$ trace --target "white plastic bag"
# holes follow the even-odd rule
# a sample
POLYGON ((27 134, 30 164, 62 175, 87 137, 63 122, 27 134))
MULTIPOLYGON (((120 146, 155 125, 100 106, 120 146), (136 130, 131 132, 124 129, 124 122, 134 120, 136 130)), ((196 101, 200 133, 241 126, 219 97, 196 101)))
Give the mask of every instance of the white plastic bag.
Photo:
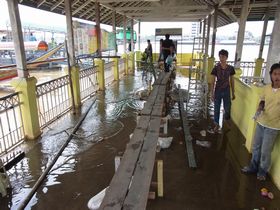
POLYGON ((109 188, 107 187, 104 189, 96 195, 94 196, 89 200, 87 205, 90 210, 97 210, 100 206, 102 202, 106 192, 106 190, 109 188))
POLYGON ((173 137, 168 137, 164 138, 162 137, 158 137, 158 144, 160 147, 160 148, 164 149, 169 148, 173 139, 173 137))

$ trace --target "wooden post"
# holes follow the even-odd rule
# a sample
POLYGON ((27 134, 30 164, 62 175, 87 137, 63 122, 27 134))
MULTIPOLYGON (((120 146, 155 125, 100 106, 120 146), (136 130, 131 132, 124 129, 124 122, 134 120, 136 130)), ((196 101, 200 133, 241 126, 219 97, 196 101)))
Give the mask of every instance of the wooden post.
POLYGON ((261 39, 260 44, 260 46, 258 58, 261 59, 262 57, 263 51, 265 40, 267 28, 268 22, 270 15, 269 17, 269 12, 267 12, 265 16, 265 18, 263 28, 261 39))
POLYGON ((124 16, 123 21, 123 34, 124 38, 123 36, 124 49, 124 53, 126 53, 126 41, 127 43, 126 35, 126 31, 127 23, 126 16, 124 16))
POLYGON ((74 41, 73 28, 72 19, 71 2, 71 0, 65 0, 65 12, 66 16, 67 32, 67 44, 69 56, 70 65, 71 67, 75 65, 75 58, 74 41))
POLYGON ((97 40, 97 47, 100 57, 102 54, 101 39, 101 35, 100 20, 100 3, 96 1, 95 4, 95 11, 96 21, 95 19, 96 24, 97 40))
POLYGON ((242 51, 244 39, 246 23, 248 14, 249 14, 249 6, 250 0, 243 0, 241 14, 240 18, 239 25, 238 33, 236 46, 235 59, 235 67, 236 69, 240 69, 240 64, 242 55, 242 51))
POLYGON ((140 43, 141 33, 140 35, 141 29, 141 22, 142 21, 138 20, 138 50, 140 51, 141 50, 140 47, 140 43))
POLYGON ((163 197, 163 162, 162 160, 158 160, 157 163, 157 181, 158 185, 157 183, 158 193, 158 197, 163 197))
POLYGON ((134 21, 135 20, 131 19, 131 27, 130 34, 131 32, 130 37, 131 51, 132 52, 134 52, 134 21))
POLYGON ((81 105, 80 86, 79 73, 79 69, 78 65, 76 68, 75 50, 74 45, 74 37, 72 19, 71 0, 65 0, 65 12, 66 16, 67 34, 67 43, 65 43, 65 47, 67 52, 67 58, 69 61, 68 71, 70 80, 70 90, 72 98, 72 104, 74 109, 72 110, 74 114, 76 111, 75 109, 80 107, 81 105))
POLYGON ((215 54, 215 45, 216 39, 217 25, 218 9, 218 8, 219 7, 215 6, 214 18, 213 27, 212 41, 211 56, 213 59, 215 55, 214 52, 215 54))
POLYGON ((112 29, 114 42, 113 40, 115 52, 116 55, 118 50, 117 47, 116 32, 116 12, 114 9, 112 12, 112 29))
POLYGON ((24 47, 22 30, 20 16, 19 17, 18 1, 16 0, 11 0, 7 1, 7 2, 12 31, 13 41, 14 42, 16 59, 18 77, 24 78, 28 78, 28 72, 26 62, 25 50, 24 47))

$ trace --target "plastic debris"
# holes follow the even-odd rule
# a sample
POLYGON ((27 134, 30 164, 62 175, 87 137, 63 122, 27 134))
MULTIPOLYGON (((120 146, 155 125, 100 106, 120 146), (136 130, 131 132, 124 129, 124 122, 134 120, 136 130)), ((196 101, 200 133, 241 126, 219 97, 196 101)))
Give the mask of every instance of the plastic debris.
POLYGON ((211 146, 211 142, 207 141, 204 141, 196 140, 196 144, 203 147, 209 148, 211 146))
POLYGON ((205 130, 201 130, 200 132, 201 136, 205 137, 206 135, 206 131, 205 130))
POLYGON ((96 195, 94 196, 89 200, 87 205, 90 210, 97 210, 100 206, 102 202, 105 195, 106 191, 108 188, 108 187, 104 189, 96 195))
POLYGON ((177 131, 181 131, 182 129, 182 127, 179 127, 174 129, 177 131))
POLYGON ((169 148, 173 139, 173 137, 168 137, 164 138, 162 137, 158 137, 158 144, 160 147, 160 148, 164 149, 169 148))
POLYGON ((274 196, 272 192, 268 192, 267 197, 272 200, 273 198, 274 200, 274 196))
POLYGON ((267 197, 272 200, 273 198, 274 200, 274 196, 273 193, 268 191, 268 189, 264 188, 262 188, 261 191, 261 195, 265 197, 267 197))

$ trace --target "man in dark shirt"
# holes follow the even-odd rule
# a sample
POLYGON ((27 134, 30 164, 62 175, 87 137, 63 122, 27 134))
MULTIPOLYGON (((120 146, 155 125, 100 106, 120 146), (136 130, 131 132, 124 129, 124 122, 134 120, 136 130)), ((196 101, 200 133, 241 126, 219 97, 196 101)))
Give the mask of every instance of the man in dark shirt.
POLYGON ((231 102, 231 96, 233 101, 235 99, 234 86, 234 80, 233 76, 235 73, 234 67, 230 65, 227 64, 228 53, 229 52, 225 50, 221 50, 220 52, 219 50, 219 57, 220 61, 213 69, 211 73, 213 77, 213 82, 211 87, 212 99, 214 102, 214 121, 215 123, 214 132, 217 132, 219 129, 219 123, 220 109, 222 99, 225 112, 225 118, 226 122, 231 119, 230 118, 231 102), (230 86, 232 91, 231 90, 231 95, 230 92, 230 86))
POLYGON ((171 49, 175 49, 175 46, 172 40, 168 38, 171 36, 168 34, 166 34, 165 37, 167 39, 163 40, 162 45, 162 50, 164 61, 165 72, 169 72, 169 66, 166 61, 166 60, 168 56, 168 55, 172 55, 172 51, 174 51, 171 49))

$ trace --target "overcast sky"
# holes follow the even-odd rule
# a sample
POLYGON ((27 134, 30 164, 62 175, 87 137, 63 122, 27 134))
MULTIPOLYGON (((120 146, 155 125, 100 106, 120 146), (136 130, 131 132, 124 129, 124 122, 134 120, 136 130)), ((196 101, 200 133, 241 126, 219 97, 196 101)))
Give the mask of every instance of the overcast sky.
MULTIPOLYGON (((19 5, 20 14, 22 25, 26 26, 31 25, 56 29, 66 29, 66 23, 65 16, 54 13, 47 12, 42 10, 36 9, 30 7, 19 5)), ((183 34, 189 33, 191 29, 191 23, 181 23, 183 22, 175 23, 166 23, 143 22, 141 25, 141 35, 154 35, 155 31, 155 28, 183 28, 183 34)), ((6 29, 6 26, 9 25, 9 17, 6 0, 0 0, 0 29, 6 29)), ((252 32, 254 36, 260 36, 262 32, 262 22, 247 22, 246 26, 246 30, 252 32)), ((223 35, 231 35, 238 30, 238 23, 234 23, 217 29, 218 36, 221 31, 223 35)), ((267 34, 271 33, 273 25, 273 23, 271 20, 268 26, 267 34)), ((112 27, 103 25, 102 28, 110 31, 112 27)), ((138 32, 138 27, 136 24, 134 28, 138 32)))

